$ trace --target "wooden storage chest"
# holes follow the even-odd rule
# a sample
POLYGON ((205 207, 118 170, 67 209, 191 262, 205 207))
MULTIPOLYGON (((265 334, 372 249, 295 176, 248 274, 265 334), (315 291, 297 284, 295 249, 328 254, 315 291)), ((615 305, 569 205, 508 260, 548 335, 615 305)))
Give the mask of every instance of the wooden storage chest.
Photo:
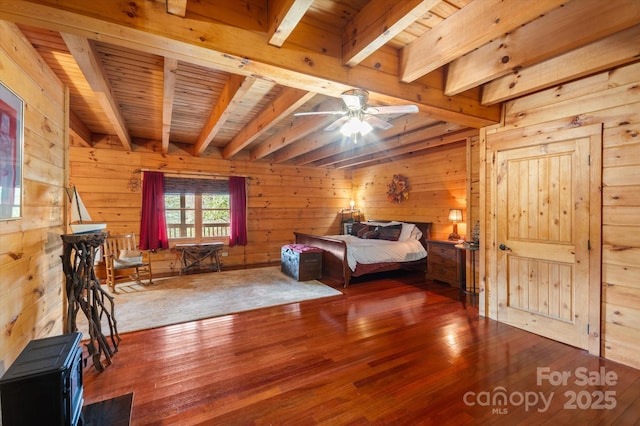
POLYGON ((322 274, 322 251, 321 249, 300 244, 290 244, 282 247, 281 254, 281 271, 299 281, 307 281, 321 278, 322 274))

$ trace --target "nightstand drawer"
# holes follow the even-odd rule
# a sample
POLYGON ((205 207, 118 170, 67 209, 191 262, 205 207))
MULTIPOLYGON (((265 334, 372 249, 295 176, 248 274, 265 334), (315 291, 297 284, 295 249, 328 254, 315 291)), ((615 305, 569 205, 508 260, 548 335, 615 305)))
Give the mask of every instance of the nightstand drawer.
POLYGON ((457 263, 451 264, 436 264, 430 265, 429 273, 431 278, 437 280, 450 283, 453 277, 454 284, 457 276, 457 263))
POLYGON ((451 246, 435 245, 433 247, 433 254, 442 259, 447 259, 452 260, 454 263, 457 255, 455 247, 451 246))
POLYGON ((450 267, 455 268, 457 265, 457 261, 456 257, 451 258, 443 257, 437 255, 433 255, 430 260, 427 261, 428 264, 431 264, 435 266, 446 267, 450 267))
POLYGON ((447 283, 453 286, 460 286, 465 278, 465 256, 464 252, 455 248, 456 242, 437 240, 427 240, 427 279, 435 280, 447 283))

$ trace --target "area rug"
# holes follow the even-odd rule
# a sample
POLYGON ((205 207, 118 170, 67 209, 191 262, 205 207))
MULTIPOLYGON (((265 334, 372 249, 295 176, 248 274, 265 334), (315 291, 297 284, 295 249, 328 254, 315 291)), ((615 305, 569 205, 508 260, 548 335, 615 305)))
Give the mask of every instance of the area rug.
MULTIPOLYGON (((115 295, 115 316, 119 333, 142 330, 256 309, 339 295, 341 292, 316 280, 299 282, 281 272, 279 267, 269 267, 207 273, 156 279, 151 286, 133 283, 117 285, 115 295)), ((85 338, 89 337, 86 319, 80 312, 77 321, 78 328, 85 338)), ((103 333, 108 334, 106 323, 103 327, 103 333)))

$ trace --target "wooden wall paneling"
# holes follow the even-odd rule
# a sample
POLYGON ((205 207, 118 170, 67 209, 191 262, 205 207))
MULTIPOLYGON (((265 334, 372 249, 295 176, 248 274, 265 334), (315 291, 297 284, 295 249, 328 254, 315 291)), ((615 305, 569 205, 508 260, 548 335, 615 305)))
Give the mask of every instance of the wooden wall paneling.
MULTIPOLYGON (((640 348, 640 323, 632 320, 640 315, 640 247, 640 223, 638 219, 640 211, 640 132, 640 94, 637 89, 640 82, 640 63, 634 63, 508 102, 505 108, 505 124, 487 129, 488 137, 500 138, 503 131, 518 128, 521 137, 543 132, 553 137, 554 131, 603 122, 602 177, 598 183, 602 188, 602 227, 601 232, 602 268, 602 322, 601 352, 602 356, 640 369, 637 353, 640 348)), ((483 262, 486 269, 493 249, 489 240, 483 262)), ((495 314, 493 302, 489 297, 488 316, 495 314)), ((493 196, 484 187, 485 199, 493 196)), ((485 282, 491 293, 490 280, 485 282)), ((494 179, 488 175, 485 179, 494 179)))
MULTIPOLYGON (((464 217, 466 217, 466 183, 467 177, 466 166, 467 156, 465 143, 455 143, 435 148, 426 155, 354 170, 353 174, 354 196, 356 207, 362 210, 366 219, 392 219, 408 221, 433 222, 432 237, 446 239, 452 230, 452 224, 448 222, 449 208, 462 208, 464 217), (394 174, 402 174, 409 178, 410 191, 408 200, 396 204, 387 199, 387 186, 394 174)), ((459 233, 466 234, 466 224, 459 224, 459 233)))
MULTIPOLYGON (((194 157, 187 155, 165 155, 149 151, 126 152, 120 149, 110 149, 71 147, 70 152, 71 182, 76 184, 93 218, 107 223, 110 231, 115 233, 130 232, 139 233, 139 220, 141 209, 141 187, 130 189, 129 179, 140 180, 142 176, 136 169, 162 170, 227 176, 236 175, 249 176, 248 191, 248 245, 243 247, 224 248, 223 266, 231 267, 280 262, 280 246, 293 242, 293 231, 327 234, 339 234, 338 210, 348 205, 352 195, 350 173, 346 171, 309 168, 236 160, 231 161, 204 156, 194 157)), ((179 269, 178 258, 174 250, 162 250, 152 254, 154 273, 159 275, 176 273, 179 269)))
POLYGON ((65 90, 15 25, 0 21, 0 67, 2 71, 2 82, 24 100, 23 217, 17 220, 0 222, 0 327, 3 331, 0 335, 0 375, 4 372, 31 339, 62 333, 63 314, 62 269, 60 259, 62 244, 60 234, 64 231, 63 220, 65 202, 63 196, 65 161, 64 155, 66 116, 65 90))

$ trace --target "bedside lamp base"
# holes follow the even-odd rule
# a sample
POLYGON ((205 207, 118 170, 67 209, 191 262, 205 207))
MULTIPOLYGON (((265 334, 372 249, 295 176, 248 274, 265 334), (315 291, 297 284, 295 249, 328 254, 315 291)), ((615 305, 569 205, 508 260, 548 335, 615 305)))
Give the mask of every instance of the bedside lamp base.
POLYGON ((458 234, 457 223, 455 223, 454 222, 452 231, 454 231, 449 235, 448 240, 451 241, 456 241, 460 239, 460 235, 458 234))

